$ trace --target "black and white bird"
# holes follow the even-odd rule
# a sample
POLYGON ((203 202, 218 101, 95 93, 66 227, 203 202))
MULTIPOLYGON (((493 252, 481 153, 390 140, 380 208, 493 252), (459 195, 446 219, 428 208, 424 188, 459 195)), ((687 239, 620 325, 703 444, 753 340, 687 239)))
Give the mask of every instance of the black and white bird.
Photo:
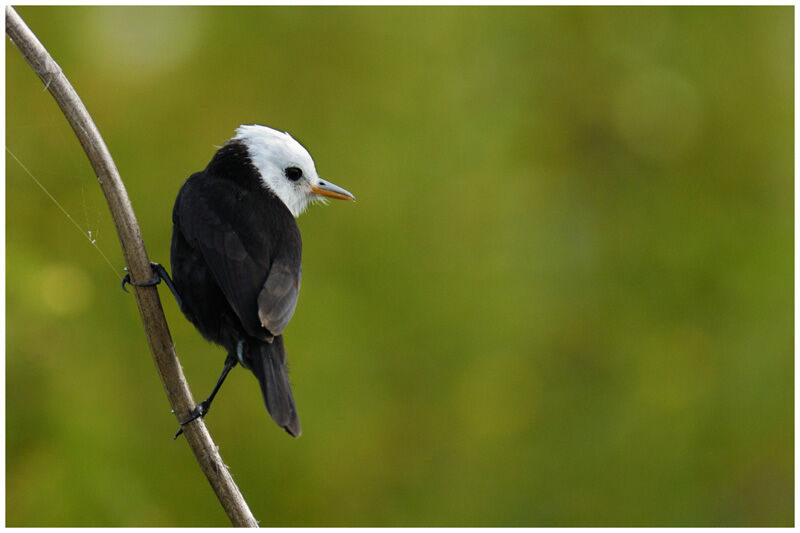
POLYGON ((305 148, 288 134, 260 125, 242 125, 225 145, 219 149, 205 169, 190 176, 180 189, 173 211, 173 235, 171 249, 171 268, 182 311, 206 339, 224 347, 227 353, 223 371, 210 396, 198 405, 184 425, 205 414, 228 373, 237 363, 253 372, 259 383, 267 409, 275 422, 295 438, 301 434, 301 426, 288 378, 286 353, 282 336, 295 310, 301 279, 301 235, 295 220, 312 202, 326 198, 355 200, 351 193, 319 177, 312 159, 305 148))

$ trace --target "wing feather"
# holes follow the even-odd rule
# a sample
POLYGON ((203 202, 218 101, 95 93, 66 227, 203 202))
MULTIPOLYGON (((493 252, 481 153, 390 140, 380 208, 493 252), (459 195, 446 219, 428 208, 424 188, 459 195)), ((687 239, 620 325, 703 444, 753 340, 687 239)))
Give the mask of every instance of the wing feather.
MULTIPOLYGON (((268 228, 276 228, 274 211, 271 218, 269 206, 259 205, 259 197, 227 181, 220 180, 198 187, 187 187, 178 212, 181 229, 187 241, 200 250, 205 261, 214 275, 223 293, 249 335, 265 340, 281 334, 291 318, 297 302, 300 280, 299 250, 286 250, 286 239, 280 247, 275 242, 281 236, 269 235, 268 228)), ((292 217, 290 223, 296 225, 292 217)))
POLYGON ((268 277, 258 297, 258 313, 262 326, 275 335, 281 335, 291 319, 296 308, 301 278, 301 270, 293 268, 288 261, 275 261, 268 277))

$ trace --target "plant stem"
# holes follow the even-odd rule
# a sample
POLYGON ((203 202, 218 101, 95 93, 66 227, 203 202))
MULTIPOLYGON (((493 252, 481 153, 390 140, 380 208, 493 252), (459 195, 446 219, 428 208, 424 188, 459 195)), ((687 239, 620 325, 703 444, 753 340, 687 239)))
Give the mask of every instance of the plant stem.
MULTIPOLYGON (((57 102, 79 140, 95 172, 111 212, 122 247, 125 260, 133 280, 150 280, 154 275, 129 198, 109 151, 92 119, 78 95, 67 79, 60 67, 13 8, 6 6, 6 32, 57 102)), ((156 287, 135 287, 134 292, 149 345, 169 401, 178 420, 186 420, 195 403, 179 363, 164 315, 156 287)), ((202 419, 198 419, 184 427, 184 434, 201 467, 233 525, 237 527, 259 527, 257 522, 222 459, 202 419)))

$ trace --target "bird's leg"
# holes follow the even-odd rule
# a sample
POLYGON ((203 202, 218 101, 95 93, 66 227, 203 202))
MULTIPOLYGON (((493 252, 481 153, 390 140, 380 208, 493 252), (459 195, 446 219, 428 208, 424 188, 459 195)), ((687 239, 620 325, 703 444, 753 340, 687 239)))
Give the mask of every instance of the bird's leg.
MULTIPOLYGON (((186 420, 179 423, 182 427, 196 419, 202 417, 208 413, 212 402, 222 385, 230 370, 234 368, 238 362, 237 357, 230 353, 226 358, 223 370, 214 388, 208 398, 198 404, 190 414, 190 417, 186 420)), ((183 433, 183 430, 181 426, 174 436, 174 440, 183 433)))
MULTIPOLYGON (((135 282, 131 280, 129 272, 122 279, 122 289, 127 293, 126 284, 128 284, 139 287, 153 286, 159 284, 162 280, 165 282, 177 301, 179 307, 182 307, 182 301, 169 275, 164 267, 158 263, 154 262, 151 262, 151 267, 154 271, 155 275, 151 280, 144 282, 135 282)), ((126 266, 124 270, 128 270, 126 266)))

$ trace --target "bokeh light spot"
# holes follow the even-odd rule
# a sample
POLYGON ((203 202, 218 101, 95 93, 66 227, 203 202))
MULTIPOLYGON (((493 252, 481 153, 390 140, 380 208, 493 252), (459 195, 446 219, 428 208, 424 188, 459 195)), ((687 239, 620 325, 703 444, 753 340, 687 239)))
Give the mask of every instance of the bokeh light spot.
POLYGON ((93 288, 91 281, 85 271, 78 267, 70 264, 59 263, 49 265, 43 268, 38 277, 39 286, 41 297, 46 309, 53 314, 61 316, 69 316, 81 313, 88 308, 92 298, 93 288))
POLYGON ((103 64, 97 66, 102 71, 113 71, 114 77, 124 77, 128 81, 144 81, 183 62, 191 56, 198 46, 205 27, 207 11, 177 7, 160 7, 156 9, 129 8, 125 9, 96 9, 88 11, 85 33, 98 39, 100 52, 91 56, 103 64))

